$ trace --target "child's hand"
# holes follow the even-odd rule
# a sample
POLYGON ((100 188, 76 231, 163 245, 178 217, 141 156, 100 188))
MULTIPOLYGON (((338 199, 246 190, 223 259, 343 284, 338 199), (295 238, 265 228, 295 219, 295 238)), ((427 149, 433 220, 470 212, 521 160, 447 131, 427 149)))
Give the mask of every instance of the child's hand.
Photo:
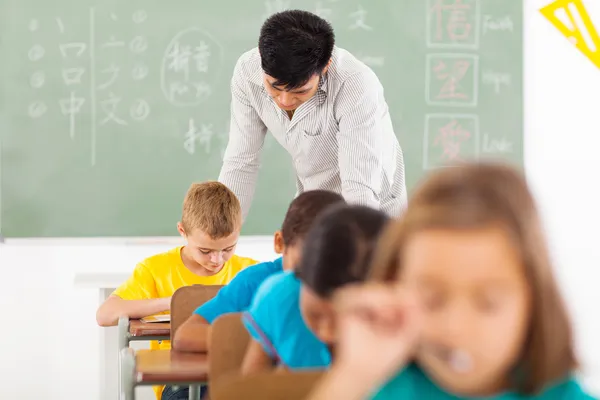
POLYGON ((336 300, 338 324, 338 342, 336 346, 336 354, 335 367, 347 374, 346 379, 357 380, 373 389, 384 383, 408 362, 412 356, 420 331, 420 314, 413 297, 409 293, 390 285, 368 284, 342 290, 336 300))

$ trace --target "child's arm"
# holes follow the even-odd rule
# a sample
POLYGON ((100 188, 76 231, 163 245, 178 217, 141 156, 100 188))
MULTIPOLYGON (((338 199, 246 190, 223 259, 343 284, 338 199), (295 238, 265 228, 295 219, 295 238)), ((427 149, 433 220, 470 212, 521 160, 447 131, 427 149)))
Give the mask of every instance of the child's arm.
POLYGON ((137 265, 129 279, 113 292, 111 296, 101 305, 97 311, 96 316, 97 321, 100 326, 112 326, 117 324, 120 317, 125 316, 132 318, 140 318, 170 310, 170 297, 159 298, 153 274, 143 262, 137 265))
POLYGON ((257 340, 251 340, 248 346, 242 365, 241 371, 242 375, 247 375, 259 372, 263 372, 274 368, 274 362, 268 354, 264 350, 262 345, 257 340))
POLYGON ((96 318, 99 325, 104 327, 116 325, 120 316, 126 316, 130 318, 141 318, 165 311, 169 311, 170 307, 170 297, 152 299, 136 300, 125 300, 112 294, 97 310, 96 318))
POLYGON ((207 320, 202 316, 196 313, 194 313, 182 324, 176 332, 172 342, 173 348, 179 351, 192 352, 203 352, 207 351, 210 345, 210 334, 211 326, 207 320))
POLYGON ((389 387, 375 395, 378 389, 385 386, 388 381, 404 369, 411 356, 412 350, 417 342, 420 330, 420 315, 413 297, 395 287, 376 284, 364 284, 339 290, 335 299, 339 336, 336 346, 336 358, 331 369, 309 398, 309 400, 328 400, 334 398, 342 398, 347 400, 401 398, 395 395, 390 396, 394 389, 389 387))

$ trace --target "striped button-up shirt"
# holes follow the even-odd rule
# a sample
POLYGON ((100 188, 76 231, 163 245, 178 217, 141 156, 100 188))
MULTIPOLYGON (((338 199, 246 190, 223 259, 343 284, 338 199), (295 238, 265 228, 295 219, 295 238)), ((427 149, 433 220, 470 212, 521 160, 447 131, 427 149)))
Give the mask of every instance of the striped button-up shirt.
POLYGON ((340 193, 348 203, 364 205, 383 210, 391 216, 399 216, 407 202, 403 155, 393 128, 382 85, 373 71, 347 51, 335 47, 329 69, 321 79, 317 93, 297 109, 291 120, 285 111, 277 106, 264 87, 260 56, 257 48, 244 53, 237 62, 231 83, 232 98, 229 140, 219 179, 237 195, 241 203, 244 217, 248 214, 254 193, 259 169, 259 156, 268 130, 290 155, 296 172, 297 194, 310 190, 321 189, 340 193))

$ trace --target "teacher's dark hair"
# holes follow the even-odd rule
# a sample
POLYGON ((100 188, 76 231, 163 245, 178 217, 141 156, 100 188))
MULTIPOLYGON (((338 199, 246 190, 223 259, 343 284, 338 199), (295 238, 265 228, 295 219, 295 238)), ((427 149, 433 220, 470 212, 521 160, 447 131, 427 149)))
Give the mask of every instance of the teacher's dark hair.
POLYGON ((261 57, 263 71, 268 75, 276 79, 274 85, 290 90, 303 86, 310 78, 316 74, 320 75, 331 58, 335 41, 333 28, 327 21, 312 13, 300 10, 289 10, 274 14, 267 19, 261 28, 258 45, 261 57))

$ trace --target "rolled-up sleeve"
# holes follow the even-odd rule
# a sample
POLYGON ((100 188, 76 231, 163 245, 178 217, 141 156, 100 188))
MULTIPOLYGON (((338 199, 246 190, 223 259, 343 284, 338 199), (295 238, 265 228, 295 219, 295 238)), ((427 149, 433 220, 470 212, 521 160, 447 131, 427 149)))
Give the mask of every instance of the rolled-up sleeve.
POLYGON ((247 82, 245 82, 241 63, 239 60, 234 70, 231 86, 232 99, 231 104, 231 114, 229 139, 218 180, 232 190, 236 195, 241 203, 243 218, 247 216, 254 195, 260 163, 260 154, 263 147, 267 129, 249 100, 246 91, 247 82))
POLYGON ((387 105, 383 99, 383 90, 380 83, 371 71, 363 71, 350 76, 341 87, 334 106, 334 111, 339 124, 338 149, 338 155, 342 194, 348 203, 369 206, 379 210, 382 186, 384 143, 384 116, 388 113, 387 105))

